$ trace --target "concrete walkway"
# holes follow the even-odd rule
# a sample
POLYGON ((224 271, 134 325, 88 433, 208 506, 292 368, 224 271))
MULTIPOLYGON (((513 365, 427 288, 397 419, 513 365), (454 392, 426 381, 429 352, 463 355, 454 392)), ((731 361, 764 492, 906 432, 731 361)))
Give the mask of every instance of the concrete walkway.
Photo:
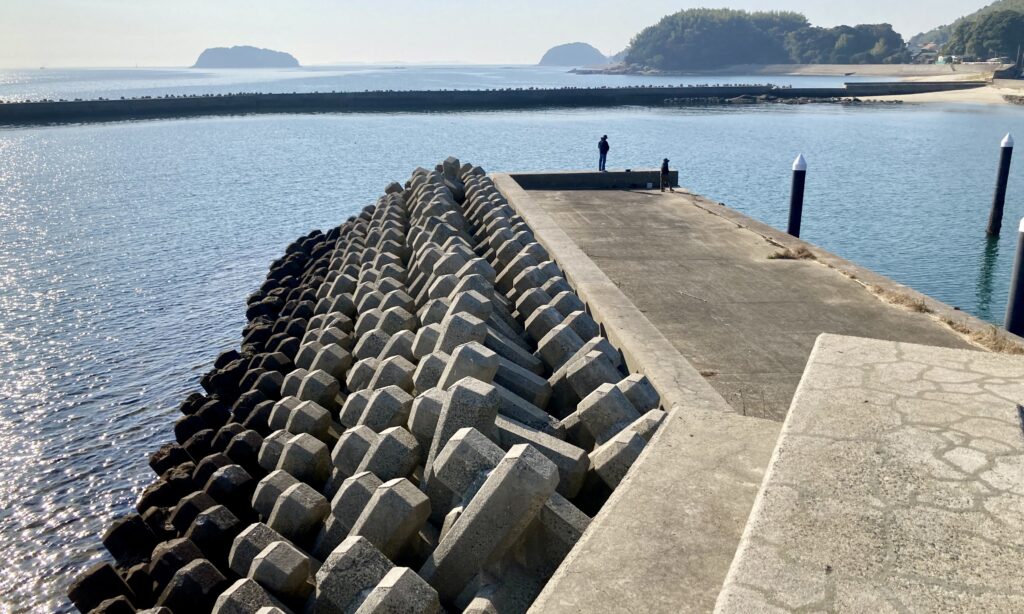
POLYGON ((550 216, 693 365, 739 414, 779 420, 784 419, 816 338, 821 332, 964 349, 972 347, 959 335, 929 316, 885 303, 866 290, 863 285, 813 260, 769 260, 780 249, 758 234, 729 219, 706 211, 707 201, 684 193, 664 194, 657 191, 528 191, 539 208, 550 216))

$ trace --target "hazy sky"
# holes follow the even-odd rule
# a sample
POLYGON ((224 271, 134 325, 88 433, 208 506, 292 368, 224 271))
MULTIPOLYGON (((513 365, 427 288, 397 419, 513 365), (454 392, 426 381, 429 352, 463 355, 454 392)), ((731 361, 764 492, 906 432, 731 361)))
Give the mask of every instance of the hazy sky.
POLYGON ((858 0, 850 3, 831 0, 731 0, 726 2, 673 0, 523 0, 501 2, 490 0, 95 0, 0 0, 0 67, 75 66, 190 66, 205 47, 248 44, 291 52, 305 65, 347 62, 404 62, 535 63, 551 45, 583 40, 610 54, 622 50, 638 30, 677 10, 701 6, 759 10, 793 10, 803 12, 816 25, 890 22, 906 37, 948 22, 985 4, 988 0, 858 0))

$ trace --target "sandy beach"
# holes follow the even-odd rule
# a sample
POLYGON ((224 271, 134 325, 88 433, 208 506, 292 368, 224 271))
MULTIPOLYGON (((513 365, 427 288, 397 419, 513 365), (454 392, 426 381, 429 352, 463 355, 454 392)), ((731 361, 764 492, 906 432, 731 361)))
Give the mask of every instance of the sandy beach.
MULTIPOLYGON (((866 100, 887 101, 901 101, 908 104, 922 104, 933 103, 1002 105, 1013 104, 1007 100, 1005 96, 1024 96, 1024 81, 1004 80, 995 80, 985 87, 966 90, 895 96, 867 97, 866 100)), ((982 79, 987 79, 990 75, 976 74, 969 78, 982 79)), ((933 77, 912 80, 929 81, 937 80, 933 77)))

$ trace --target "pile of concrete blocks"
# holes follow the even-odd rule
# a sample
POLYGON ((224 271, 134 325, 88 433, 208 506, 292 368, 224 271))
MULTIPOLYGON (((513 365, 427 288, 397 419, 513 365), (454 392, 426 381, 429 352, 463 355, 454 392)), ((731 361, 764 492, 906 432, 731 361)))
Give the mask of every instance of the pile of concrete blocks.
POLYGON ((449 158, 433 170, 417 169, 405 184, 391 183, 376 203, 327 233, 314 232, 290 245, 249 300, 241 348, 223 353, 200 382, 204 391, 187 397, 174 430, 176 440, 151 455, 150 465, 160 478, 142 492, 134 512, 116 521, 102 538, 115 563, 100 563, 79 576, 68 595, 82 612, 160 611, 183 612, 525 612, 665 419, 658 395, 644 376, 630 373, 557 265, 481 169, 449 158))

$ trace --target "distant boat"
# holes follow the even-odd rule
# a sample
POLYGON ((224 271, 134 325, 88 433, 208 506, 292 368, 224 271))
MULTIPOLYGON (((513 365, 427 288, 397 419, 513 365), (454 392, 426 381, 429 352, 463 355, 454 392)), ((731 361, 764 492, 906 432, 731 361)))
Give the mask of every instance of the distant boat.
POLYGON ((849 73, 844 73, 844 76, 848 76, 846 77, 852 76, 856 74, 855 72, 847 72, 849 73))

